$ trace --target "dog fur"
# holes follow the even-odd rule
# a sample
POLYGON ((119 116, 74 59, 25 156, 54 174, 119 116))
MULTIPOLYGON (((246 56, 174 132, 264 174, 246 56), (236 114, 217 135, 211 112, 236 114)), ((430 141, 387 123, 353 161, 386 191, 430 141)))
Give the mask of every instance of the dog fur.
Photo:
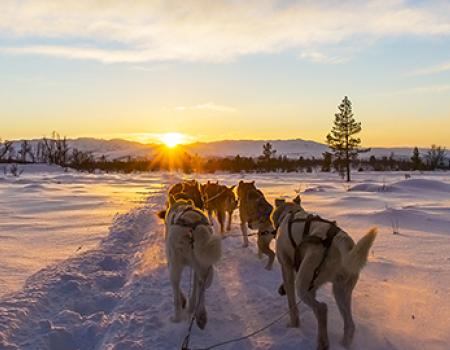
POLYGON ((207 218, 203 212, 196 208, 192 200, 175 199, 174 196, 169 196, 169 206, 167 210, 161 212, 157 215, 165 219, 165 231, 166 253, 171 284, 173 289, 174 309, 174 316, 170 319, 174 322, 180 322, 183 318, 183 310, 186 305, 186 299, 180 288, 180 281, 184 267, 189 266, 193 271, 193 286, 188 307, 188 313, 194 313, 197 324, 200 329, 204 329, 207 322, 207 313, 205 307, 205 290, 211 285, 213 276, 213 264, 217 263, 221 256, 221 237, 214 234, 207 218))
POLYGON ((204 204, 202 195, 200 185, 196 180, 187 180, 180 183, 173 185, 169 190, 169 196, 171 195, 173 196, 180 193, 184 193, 184 196, 192 200, 198 209, 203 210, 204 208, 204 204))
POLYGON ((227 232, 231 230, 232 216, 234 211, 237 207, 237 202, 236 197, 233 191, 236 186, 228 187, 217 182, 214 183, 209 181, 205 184, 200 186, 203 197, 203 199, 211 224, 212 222, 212 215, 215 214, 219 222, 221 235, 225 232, 225 226, 226 214, 228 214, 228 220, 226 228, 227 232))
POLYGON ((244 247, 248 247, 248 232, 247 227, 258 230, 257 244, 258 246, 258 254, 261 258, 263 253, 268 256, 268 262, 265 268, 271 270, 275 257, 275 253, 270 247, 271 242, 275 237, 275 231, 270 216, 273 209, 272 205, 266 200, 263 193, 255 187, 255 181, 249 182, 240 181, 238 185, 237 191, 239 199, 239 212, 241 223, 241 230, 243 235, 244 247))
MULTIPOLYGON (((298 271, 295 270, 294 263, 295 248, 289 238, 287 218, 291 212, 295 212, 299 217, 306 217, 308 213, 302 207, 298 196, 294 201, 288 203, 283 200, 276 201, 276 208, 271 218, 278 229, 277 234, 276 254, 282 270, 284 289, 286 293, 290 310, 290 327, 299 327, 299 318, 296 303, 296 293, 304 303, 311 307, 318 322, 318 331, 317 348, 321 350, 328 349, 329 345, 327 330, 327 305, 316 300, 316 290, 326 282, 332 282, 334 296, 339 310, 344 321, 344 332, 342 343, 346 348, 352 343, 355 327, 352 317, 351 308, 351 302, 352 292, 358 280, 360 272, 367 261, 369 251, 376 237, 376 229, 373 228, 355 244, 351 237, 341 229, 333 239, 327 255, 316 279, 313 282, 314 272, 319 265, 324 255, 326 249, 322 244, 306 243, 300 245, 301 261, 298 271)), ((330 224, 324 222, 316 221, 311 223, 310 234, 321 238, 325 237, 330 224)), ((301 243, 305 222, 294 222, 292 226, 292 234, 297 244, 301 243)))

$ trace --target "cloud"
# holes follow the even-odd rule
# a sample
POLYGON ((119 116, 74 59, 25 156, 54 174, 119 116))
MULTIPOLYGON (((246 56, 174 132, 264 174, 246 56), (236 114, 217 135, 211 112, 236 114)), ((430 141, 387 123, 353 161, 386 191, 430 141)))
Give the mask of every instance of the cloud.
POLYGON ((391 96, 400 95, 409 95, 424 94, 431 93, 436 94, 441 93, 445 93, 450 91, 450 85, 448 84, 445 84, 441 85, 435 85, 423 86, 405 89, 396 91, 389 94, 387 94, 391 96))
POLYGON ((315 63, 321 63, 334 64, 343 63, 348 61, 348 58, 342 57, 340 57, 328 56, 320 52, 316 51, 306 51, 301 54, 300 57, 315 63))
POLYGON ((417 76, 434 74, 441 73, 441 72, 450 71, 450 62, 446 62, 441 64, 412 72, 410 75, 413 76, 417 76))
POLYGON ((0 36, 16 44, 1 48, 2 52, 10 54, 28 54, 99 61, 105 63, 129 62, 134 63, 170 61, 193 61, 218 62, 234 60, 243 55, 279 53, 285 50, 297 50, 303 58, 318 62, 336 63, 337 58, 329 58, 320 53, 323 48, 356 42, 366 43, 386 37, 411 36, 448 36, 450 32, 450 2, 443 0, 415 2, 405 0, 363 1, 357 0, 327 1, 321 0, 292 2, 269 0, 226 1, 190 0, 140 1, 130 2, 117 0, 97 1, 61 0, 57 1, 3 0, 0 15, 0 36))
POLYGON ((175 107, 175 110, 181 112, 189 110, 204 110, 217 112, 226 113, 235 113, 237 110, 234 108, 229 106, 221 105, 216 104, 212 102, 208 102, 206 103, 190 106, 181 106, 175 107))

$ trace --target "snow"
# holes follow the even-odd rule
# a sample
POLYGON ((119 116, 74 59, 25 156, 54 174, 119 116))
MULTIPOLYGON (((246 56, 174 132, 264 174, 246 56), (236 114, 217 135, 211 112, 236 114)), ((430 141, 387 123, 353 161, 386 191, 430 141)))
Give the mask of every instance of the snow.
MULTIPOLYGON (((172 299, 164 252, 163 224, 154 214, 165 202, 164 191, 183 176, 165 174, 91 175, 42 170, 27 170, 17 179, 7 178, 0 181, 2 219, 0 265, 11 260, 3 254, 9 249, 21 255, 26 240, 19 238, 25 233, 40 248, 27 263, 42 259, 55 248, 59 255, 40 264, 43 269, 30 275, 22 287, 6 279, 7 292, 0 299, 0 349, 178 349, 187 330, 188 323, 171 324, 172 299), (90 212, 103 223, 93 235, 91 245, 75 254, 73 249, 79 242, 67 250, 54 244, 61 232, 66 232, 66 241, 60 241, 63 246, 72 239, 90 241, 91 233, 80 234, 90 222, 86 218, 90 212), (13 212, 28 209, 33 217, 28 224, 13 212), (68 213, 78 215, 71 225, 78 228, 64 231, 68 213), (52 227, 42 230, 31 222, 48 223, 48 217, 52 220, 52 227), (109 207, 108 214, 96 213, 103 204, 109 207), (37 195, 42 203, 41 207, 32 204, 37 195), (79 198, 74 189, 85 191, 79 198), (13 227, 25 224, 25 231, 13 227), (5 220, 11 225, 5 233, 5 220), (112 214, 121 206, 121 214, 112 214), (9 241, 8 249, 2 247, 9 241)), ((339 225, 358 240, 373 224, 379 226, 380 230, 369 261, 354 292, 353 311, 357 327, 353 349, 447 349, 450 343, 450 254, 450 173, 415 174, 407 181, 401 173, 358 173, 350 187, 332 174, 311 174, 202 175, 197 177, 201 181, 209 179, 235 185, 240 179, 254 179, 271 201, 280 196, 291 198, 300 192, 305 209, 339 221, 339 225), (392 235, 392 218, 399 221, 400 234, 392 235)), ((278 262, 270 273, 264 269, 264 262, 258 259, 253 236, 250 249, 241 248, 241 238, 230 237, 223 240, 223 259, 217 264, 212 287, 207 290, 206 299, 209 321, 204 332, 194 326, 191 341, 192 348, 199 348, 244 335, 267 324, 287 310, 286 299, 276 294, 281 278, 278 262)), ((308 307, 300 305, 301 329, 286 328, 286 317, 267 330, 247 340, 221 347, 227 349, 315 349, 316 320, 308 307)), ((342 323, 328 285, 319 291, 319 298, 329 305, 329 332, 331 348, 340 349, 339 340, 342 334, 342 323)), ((232 235, 239 234, 238 216, 235 212, 232 235)), ((183 282, 184 291, 189 289, 189 271, 185 270, 183 282)))
POLYGON ((21 287, 25 279, 33 273, 55 261, 65 258, 73 254, 85 251, 94 247, 102 237, 106 236, 113 217, 118 213, 124 213, 144 200, 150 193, 161 191, 160 176, 99 174, 95 175, 63 171, 60 167, 43 165, 18 165, 24 172, 20 177, 0 176, 0 295, 16 290, 21 287))

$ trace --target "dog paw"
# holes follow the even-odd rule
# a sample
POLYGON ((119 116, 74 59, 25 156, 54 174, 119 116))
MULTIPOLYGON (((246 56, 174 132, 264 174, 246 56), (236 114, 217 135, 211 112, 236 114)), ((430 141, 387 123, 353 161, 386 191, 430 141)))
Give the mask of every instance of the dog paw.
POLYGON ((353 340, 354 330, 354 328, 346 332, 344 332, 344 335, 340 342, 340 343, 343 347, 347 349, 350 348, 351 344, 353 340))
POLYGON ((198 327, 203 330, 205 327, 207 323, 207 315, 206 311, 202 311, 204 312, 199 312, 196 316, 196 322, 198 327))
POLYGON ((327 340, 321 340, 323 341, 319 341, 317 346, 317 350, 328 350, 329 348, 329 344, 327 340))

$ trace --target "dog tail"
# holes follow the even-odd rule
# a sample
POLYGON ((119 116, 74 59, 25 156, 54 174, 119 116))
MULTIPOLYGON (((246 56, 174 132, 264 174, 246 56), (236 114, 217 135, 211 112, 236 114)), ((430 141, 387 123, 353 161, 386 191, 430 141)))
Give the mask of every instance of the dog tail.
POLYGON ((372 245, 373 244, 377 234, 377 228, 373 227, 375 228, 370 229, 368 233, 359 240, 347 254, 343 255, 343 266, 346 271, 353 275, 358 275, 367 262, 369 252, 372 245))
POLYGON ((221 249, 222 239, 220 235, 214 234, 210 234, 208 229, 204 226, 200 226, 195 229, 197 230, 205 230, 205 235, 201 235, 205 238, 197 240, 194 240, 194 255, 197 260, 201 264, 205 266, 210 266, 218 262, 221 257, 221 249))

